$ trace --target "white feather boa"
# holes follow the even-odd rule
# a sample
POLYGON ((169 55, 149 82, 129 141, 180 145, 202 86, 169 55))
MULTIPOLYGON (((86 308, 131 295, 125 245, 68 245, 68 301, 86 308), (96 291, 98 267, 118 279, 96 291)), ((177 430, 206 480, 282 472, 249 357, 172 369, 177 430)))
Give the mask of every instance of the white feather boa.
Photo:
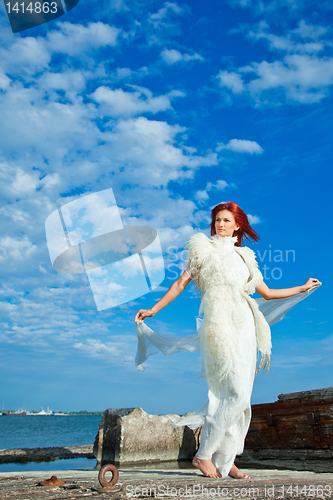
MULTIPOLYGON (((271 345, 271 335, 269 326, 255 301, 249 295, 254 293, 257 286, 262 282, 263 278, 258 266, 254 253, 250 248, 233 246, 234 250, 242 257, 248 268, 250 275, 247 283, 241 287, 233 286, 232 280, 232 269, 224 267, 223 256, 225 252, 230 251, 230 243, 233 244, 237 239, 216 235, 209 237, 202 233, 197 233, 191 237, 185 248, 189 250, 188 265, 191 277, 196 285, 198 293, 201 292, 201 298, 206 291, 205 302, 205 324, 204 333, 208 347, 207 352, 202 352, 207 376, 213 382, 219 382, 228 373, 232 356, 237 354, 237 341, 234 336, 244 321, 241 314, 230 314, 238 300, 245 299, 250 307, 254 316, 258 352, 261 356, 256 373, 264 366, 267 371, 270 363, 271 345), (225 282, 227 274, 229 281, 225 282)), ((234 282, 237 283, 237 275, 234 282)))

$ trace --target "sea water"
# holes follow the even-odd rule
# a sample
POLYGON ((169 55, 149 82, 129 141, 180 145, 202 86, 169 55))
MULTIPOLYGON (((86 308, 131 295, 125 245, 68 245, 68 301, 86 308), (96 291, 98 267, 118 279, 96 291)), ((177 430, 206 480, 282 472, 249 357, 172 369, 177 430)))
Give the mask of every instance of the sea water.
MULTIPOLYGON (((90 416, 52 416, 0 416, 0 449, 76 446, 94 443, 95 437, 98 432, 101 416, 96 415, 90 416)), ((11 463, 0 464, 0 473, 12 472, 35 471, 93 470, 99 469, 96 459, 80 458, 72 458, 45 462, 11 463)), ((170 462, 158 464, 158 468, 175 469, 192 468, 190 460, 189 462, 170 462)), ((156 468, 156 464, 140 464, 140 468, 156 468)))
MULTIPOLYGON (((101 419, 101 415, 69 416, 2 416, 0 418, 0 449, 51 447, 76 446, 94 443, 95 437, 98 432, 99 426, 101 419)), ((94 469, 97 463, 95 459, 79 458, 74 459, 69 459, 38 463, 32 462, 25 464, 18 463, 0 464, 0 472, 31 470, 55 470, 86 469, 94 469)))

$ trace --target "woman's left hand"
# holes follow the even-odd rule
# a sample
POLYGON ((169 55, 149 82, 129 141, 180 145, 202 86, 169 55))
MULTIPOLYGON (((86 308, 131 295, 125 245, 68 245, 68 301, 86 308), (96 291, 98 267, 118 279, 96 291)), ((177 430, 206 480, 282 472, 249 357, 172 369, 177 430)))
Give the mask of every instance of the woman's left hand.
POLYGON ((322 283, 317 279, 309 278, 305 284, 303 286, 303 291, 307 291, 308 290, 314 286, 320 286, 322 283))

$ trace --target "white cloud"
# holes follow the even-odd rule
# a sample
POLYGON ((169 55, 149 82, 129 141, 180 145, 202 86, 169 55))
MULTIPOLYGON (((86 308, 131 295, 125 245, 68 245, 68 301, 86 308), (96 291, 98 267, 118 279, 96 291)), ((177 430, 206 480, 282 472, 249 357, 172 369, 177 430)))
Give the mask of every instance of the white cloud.
POLYGON ((153 97, 151 92, 149 90, 141 88, 133 92, 125 92, 121 89, 112 90, 112 89, 102 86, 97 89, 90 97, 101 105, 103 114, 107 116, 133 116, 148 112, 154 114, 168 109, 172 109, 170 95, 166 95, 153 97))
POLYGON ((209 191, 213 189, 220 190, 224 190, 228 185, 229 184, 225 181, 223 180, 219 180, 214 183, 208 182, 206 186, 206 190, 209 191))
POLYGON ((316 53, 322 51, 325 47, 324 41, 319 41, 318 37, 326 32, 325 28, 307 25, 303 22, 299 28, 291 31, 284 36, 276 35, 267 31, 269 27, 267 23, 261 22, 254 30, 250 30, 248 36, 255 40, 263 39, 268 41, 270 50, 278 50, 293 53, 316 53), (304 38, 310 38, 311 41, 305 43, 304 38))
POLYGON ((121 79, 127 78, 131 76, 133 72, 130 68, 117 68, 116 73, 118 78, 121 79))
POLYGON ((133 352, 134 339, 132 337, 124 335, 119 335, 110 342, 103 342, 99 339, 91 338, 86 339, 84 342, 75 342, 73 345, 74 348, 79 350, 90 357, 99 358, 103 358, 113 364, 118 364, 122 365, 124 362, 133 365, 134 363, 134 357, 127 354, 132 351, 133 352))
POLYGON ((218 73, 217 78, 219 79, 219 83, 221 87, 225 87, 231 90, 233 94, 239 94, 243 92, 244 90, 244 85, 242 79, 240 75, 234 72, 222 71, 222 70, 218 73))
POLYGON ((33 194, 40 185, 39 173, 29 168, 30 172, 24 171, 23 168, 12 165, 0 159, 0 175, 1 183, 0 192, 8 198, 14 199, 33 194))
POLYGON ((0 69, 0 90, 7 90, 9 86, 11 81, 9 77, 0 69))
POLYGON ((253 225, 261 223, 261 221, 260 217, 255 215, 247 214, 248 219, 251 225, 253 225))
POLYGON ((111 8, 117 12, 122 11, 128 11, 130 10, 127 6, 124 0, 111 0, 108 4, 111 8))
POLYGON ((0 309, 2 313, 2 322, 0 332, 1 341, 7 343, 15 343, 15 345, 32 345, 35 349, 40 347, 44 350, 56 350, 60 347, 67 349, 73 344, 72 339, 79 337, 83 338, 91 336, 91 322, 94 321, 94 330, 96 337, 108 335, 112 326, 113 313, 107 312, 103 322, 100 317, 96 317, 96 309, 92 302, 92 295, 88 285, 82 286, 82 277, 75 277, 68 287, 68 276, 44 272, 42 265, 40 271, 27 279, 23 275, 14 283, 16 290, 5 289, 4 299, 14 297, 16 304, 4 301, 0 303, 0 309), (64 279, 64 286, 51 287, 55 280, 59 286, 64 279), (19 292, 22 290, 30 290, 29 296, 19 292))
POLYGON ((320 59, 307 55, 299 55, 295 54, 286 56, 282 62, 278 61, 271 63, 265 61, 261 63, 254 63, 249 67, 243 68, 242 72, 253 72, 258 78, 251 80, 248 85, 248 89, 254 98, 259 97, 262 92, 273 89, 279 89, 284 90, 288 99, 305 103, 317 102, 327 95, 328 87, 333 84, 333 58, 324 58, 320 59))
POLYGON ((310 355, 290 356, 287 359, 281 356, 276 356, 273 362, 272 366, 280 368, 288 369, 297 367, 305 367, 310 368, 312 364, 317 366, 324 363, 323 362, 327 360, 327 356, 320 354, 308 354, 310 355))
POLYGON ((209 182, 206 185, 206 186, 205 190, 198 191, 195 193, 195 197, 199 202, 203 202, 210 198, 208 192, 214 190, 222 191, 223 190, 227 187, 228 187, 228 183, 226 181, 222 180, 217 180, 215 183, 209 182))
POLYGON ((14 43, 9 44, 6 39, 2 39, 2 45, 0 52, 1 67, 7 72, 11 74, 24 74, 31 75, 36 71, 48 68, 51 56, 46 46, 45 39, 29 37, 21 38, 15 38, 14 43))
MULTIPOLYGON (((25 193, 30 195, 38 191, 52 197, 51 206, 60 192, 70 190, 78 181, 89 186, 103 175, 106 182, 114 182, 114 175, 120 175, 116 182, 128 184, 128 179, 142 186, 165 186, 171 181, 193 178, 195 170, 203 166, 217 165, 217 153, 198 154, 195 149, 186 145, 186 129, 177 125, 170 125, 165 121, 151 121, 141 117, 136 120, 124 120, 123 118, 149 113, 172 110, 173 98, 185 96, 181 91, 173 90, 164 95, 154 95, 147 88, 130 86, 128 90, 109 88, 105 85, 95 86, 101 76, 100 71, 68 69, 67 62, 64 70, 57 70, 58 65, 52 65, 52 72, 47 67, 45 72, 36 66, 39 72, 32 78, 26 75, 15 81, 0 95, 1 118, 0 125, 3 155, 8 158, 14 149, 19 163, 1 170, 3 193, 12 198, 21 198, 25 193), (109 122, 103 121, 104 116, 120 118, 109 122), (87 88, 95 100, 87 101, 87 88), (30 160, 23 161, 23 154, 30 160)), ((81 53, 85 53, 86 44, 96 47, 116 43, 115 33, 102 23, 90 23, 87 27, 60 22, 56 30, 48 31, 45 39, 40 37, 35 40, 39 47, 47 55, 46 64, 54 50, 64 50, 72 38, 75 46, 71 49, 75 54, 82 40, 81 53)), ((167 10, 180 11, 166 3, 167 10)), ((13 67, 17 64, 14 58, 13 67)))
POLYGON ((114 167, 118 164, 122 166, 122 170, 119 174, 117 181, 126 183, 129 178, 131 182, 146 186, 165 186, 172 180, 178 180, 192 178, 196 169, 203 165, 207 166, 216 165, 218 162, 216 153, 208 153, 204 157, 189 154, 175 143, 178 135, 184 133, 186 129, 177 125, 170 125, 163 121, 155 121, 142 117, 125 120, 119 120, 111 135, 105 133, 109 143, 100 148, 102 153, 104 149, 112 154, 114 167))
POLYGON ((26 236, 22 239, 18 240, 13 238, 9 236, 5 236, 0 239, 0 260, 14 259, 15 260, 24 260, 37 250, 37 247, 29 241, 28 237, 26 236))
MULTIPOLYGON (((86 79, 82 71, 65 70, 61 72, 53 72, 49 71, 42 74, 38 81, 38 87, 43 90, 49 93, 53 91, 62 91, 67 92, 69 96, 74 94, 75 95, 83 91, 85 87, 86 83, 86 79)), ((54 94, 54 99, 58 98, 54 94)))
POLYGON ((69 22, 61 22, 57 24, 59 30, 48 30, 46 45, 51 53, 60 53, 67 54, 71 56, 82 56, 85 52, 99 48, 108 46, 113 47, 117 45, 119 35, 122 31, 117 28, 101 22, 90 23, 86 26, 78 24, 73 24, 69 22))
POLYGON ((330 88, 333 84, 333 58, 330 54, 333 48, 325 27, 309 25, 304 21, 300 21, 297 29, 290 30, 284 35, 277 35, 268 31, 269 27, 266 22, 261 22, 246 35, 256 41, 264 39, 268 42, 270 50, 284 52, 285 54, 282 58, 271 61, 264 60, 260 62, 254 61, 233 71, 222 70, 218 72, 217 77, 220 87, 225 89, 229 100, 230 94, 240 96, 252 98, 257 105, 266 104, 279 104, 285 101, 300 103, 317 103, 330 93, 330 88))
POLYGON ((165 2, 164 6, 161 8, 155 13, 150 15, 149 20, 153 23, 155 24, 164 20, 170 15, 170 13, 180 14, 183 12, 183 8, 181 7, 177 4, 173 2, 165 2))
POLYGON ((164 96, 153 97, 149 91, 135 88, 133 93, 129 92, 114 93, 114 91, 102 89, 94 95, 103 103, 84 103, 82 99, 62 103, 53 101, 54 96, 50 94, 50 99, 43 99, 42 89, 32 88, 11 87, 4 96, 0 94, 0 104, 2 111, 2 120, 0 124, 0 133, 3 141, 2 152, 6 157, 14 148, 18 157, 24 154, 29 154, 30 162, 41 171, 33 170, 22 160, 19 166, 9 166, 1 167, 2 185, 6 195, 16 196, 19 190, 32 192, 41 187, 58 193, 63 189, 67 189, 80 178, 80 183, 89 185, 103 174, 111 182, 112 175, 118 174, 117 182, 127 184, 129 179, 134 183, 147 186, 166 186, 169 181, 192 178, 196 169, 203 166, 217 165, 217 153, 210 153, 202 155, 184 145, 186 129, 177 125, 170 125, 164 121, 149 120, 143 117, 132 119, 118 119, 98 128, 96 117, 122 113, 126 115, 147 112, 153 113, 171 106, 171 99, 183 95, 175 90, 164 96), (39 181, 40 173, 47 167, 48 176, 39 181), (14 186, 16 169, 20 169, 14 186), (115 95, 121 96, 122 100, 116 101, 115 95), (17 135, 20 139, 19 145, 16 139, 17 135))
POLYGON ((101 354, 114 357, 119 355, 119 352, 116 346, 111 343, 107 345, 103 343, 97 339, 89 339, 84 343, 80 342, 76 342, 73 347, 77 349, 80 349, 86 352, 92 356, 98 356, 101 354))
POLYGON ((52 189, 53 187, 60 186, 62 183, 61 179, 58 173, 52 173, 54 174, 49 174, 44 177, 40 180, 40 185, 44 187, 46 189, 52 189))
POLYGON ((121 275, 127 278, 135 277, 139 275, 140 277, 142 274, 142 267, 141 260, 134 259, 130 259, 128 260, 121 260, 117 262, 113 265, 113 268, 118 271, 121 275))
POLYGON ((29 215, 24 211, 16 206, 15 207, 12 203, 11 205, 3 206, 0 210, 0 215, 4 216, 3 217, 3 218, 7 218, 16 223, 24 223, 27 228, 27 221, 29 217, 29 215))
MULTIPOLYGON (((30 152, 29 163, 43 170, 45 164, 42 158, 53 164, 57 157, 62 161, 64 155, 68 155, 68 151, 78 149, 91 150, 98 140, 99 131, 92 119, 95 112, 94 108, 85 104, 79 99, 73 103, 67 102, 57 102, 58 98, 43 99, 43 91, 35 87, 25 88, 19 83, 9 89, 5 94, 0 94, 0 104, 2 112, 2 119, 0 123, 0 130, 2 138, 2 152, 4 156, 10 156, 10 152, 15 150, 18 158, 24 152, 30 152), (15 139, 19 136, 20 140, 15 139)), ((20 167, 26 170, 30 167, 25 163, 20 167)), ((58 172, 65 168, 60 166, 58 172)))
POLYGON ((174 2, 165 2, 163 6, 157 12, 149 14, 147 21, 144 25, 143 30, 149 45, 156 44, 164 47, 167 43, 174 42, 174 36, 182 33, 179 21, 179 17, 190 11, 189 7, 185 3, 181 6, 174 2))
POLYGON ((205 201, 210 198, 206 190, 200 190, 202 191, 197 191, 195 194, 195 198, 200 202, 205 201))
MULTIPOLYGON (((142 67, 135 70, 127 67, 120 67, 116 68, 111 72, 107 72, 107 77, 104 69, 104 77, 108 82, 110 87, 114 85, 118 82, 135 82, 137 83, 144 78, 150 75, 151 71, 155 71, 146 66, 142 66, 142 67)), ((102 68, 99 69, 102 71, 102 68)))
POLYGON ((12 189, 19 195, 26 194, 30 194, 35 191, 39 184, 39 180, 37 176, 32 176, 18 168, 16 171, 15 179, 13 181, 12 185, 12 189))
POLYGON ((272 15, 276 16, 278 11, 282 12, 284 15, 285 9, 288 9, 288 15, 300 15, 299 12, 303 8, 306 3, 306 0, 244 0, 229 0, 229 3, 234 7, 252 8, 257 15, 272 15))
POLYGON ((303 38, 309 38, 315 40, 316 40, 326 34, 328 30, 326 27, 320 26, 316 26, 309 24, 308 25, 303 19, 298 22, 298 28, 294 29, 293 32, 303 38))
POLYGON ((180 51, 174 49, 168 50, 169 49, 165 49, 161 52, 161 56, 164 61, 165 62, 170 65, 180 62, 186 62, 190 61, 197 60, 203 61, 204 60, 202 56, 196 53, 192 54, 194 55, 188 54, 183 54, 179 52, 180 51))
POLYGON ((248 140, 232 139, 226 144, 219 144, 217 148, 215 149, 218 151, 225 149, 241 153, 260 154, 264 151, 263 150, 259 144, 257 142, 248 140))
MULTIPOLYGON (((49 69, 53 55, 58 53, 72 57, 80 57, 81 66, 84 66, 84 61, 88 59, 93 66, 93 60, 89 59, 93 52, 102 47, 116 47, 121 30, 102 22, 90 23, 86 26, 78 24, 73 24, 66 22, 56 23, 57 29, 50 29, 47 33, 46 37, 20 37, 13 40, 12 37, 2 37, 1 41, 0 56, 1 66, 7 74, 23 76, 30 78, 37 72, 49 69)), ((0 71, 0 87, 4 86, 8 87, 8 79, 0 71)), ((72 70, 68 70, 68 74, 74 76, 80 73, 72 70)), ((51 80, 52 76, 44 75, 45 80, 51 80)), ((62 78, 66 78, 64 69, 62 78)), ((61 78, 58 74, 58 79, 61 78)), ((73 83, 75 86, 75 79, 73 83)))

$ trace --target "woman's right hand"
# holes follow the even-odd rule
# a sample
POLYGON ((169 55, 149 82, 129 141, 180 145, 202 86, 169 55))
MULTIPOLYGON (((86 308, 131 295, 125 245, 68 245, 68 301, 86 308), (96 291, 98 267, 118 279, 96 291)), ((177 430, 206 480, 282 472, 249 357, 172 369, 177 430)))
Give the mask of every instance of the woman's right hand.
POLYGON ((155 313, 151 310, 153 309, 144 310, 140 309, 137 313, 135 317, 135 322, 137 323, 143 321, 146 317, 150 317, 154 316, 155 313))
POLYGON ((302 288, 304 292, 308 290, 314 286, 319 286, 323 284, 317 279, 309 278, 306 283, 305 283, 302 288))

